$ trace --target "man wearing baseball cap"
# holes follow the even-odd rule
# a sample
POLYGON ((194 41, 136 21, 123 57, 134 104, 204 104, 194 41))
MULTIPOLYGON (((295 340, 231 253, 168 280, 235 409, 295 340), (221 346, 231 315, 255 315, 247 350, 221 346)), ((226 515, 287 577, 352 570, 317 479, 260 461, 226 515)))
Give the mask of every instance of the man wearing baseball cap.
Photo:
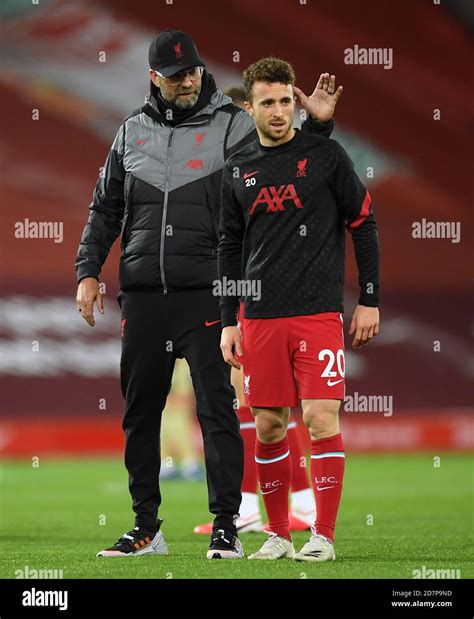
MULTIPOLYGON (((99 275, 113 242, 121 235, 120 288, 118 300, 122 313, 121 386, 126 405, 122 424, 126 439, 125 456, 136 526, 97 556, 168 555, 158 512, 161 501, 159 486, 161 415, 166 403, 176 358, 185 358, 190 368, 198 417, 203 435, 210 510, 215 516, 207 558, 242 558, 243 550, 237 535, 243 465, 243 449, 234 402, 235 394, 230 382, 230 368, 223 360, 220 349, 221 326, 218 295, 213 294, 213 284, 217 279, 217 254, 221 177, 226 158, 257 137, 252 119, 217 88, 212 75, 208 73, 191 37, 182 31, 166 30, 152 41, 149 49, 150 91, 144 105, 126 117, 118 131, 106 161, 103 175, 98 179, 76 259, 78 310, 89 325, 94 326, 93 304, 104 314, 103 297, 99 289, 99 275)), ((295 88, 295 92, 310 115, 302 129, 328 136, 333 128, 332 114, 341 90, 334 91, 333 83, 325 73, 310 98, 295 88)))

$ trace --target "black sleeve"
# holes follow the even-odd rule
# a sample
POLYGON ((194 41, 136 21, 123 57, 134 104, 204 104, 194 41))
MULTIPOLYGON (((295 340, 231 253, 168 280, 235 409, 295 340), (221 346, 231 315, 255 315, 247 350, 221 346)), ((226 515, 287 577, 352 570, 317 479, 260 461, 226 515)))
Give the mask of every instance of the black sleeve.
POLYGON ((218 274, 220 289, 220 303, 222 327, 236 325, 239 306, 239 297, 226 295, 228 289, 225 282, 237 282, 241 277, 242 249, 245 226, 245 220, 241 206, 234 194, 232 183, 232 167, 230 162, 225 165, 222 180, 221 204, 219 230, 219 241, 217 253, 218 257, 218 274))
POLYGON ((302 123, 301 128, 302 131, 310 134, 323 136, 324 137, 330 137, 335 125, 334 119, 330 119, 329 121, 325 122, 321 122, 314 119, 308 115, 307 119, 302 123))
POLYGON ((93 200, 89 207, 90 213, 81 238, 75 264, 78 282, 86 277, 94 277, 98 279, 102 266, 106 259, 111 247, 121 231, 125 205, 124 200, 124 185, 125 173, 123 165, 123 125, 117 134, 104 166, 104 174, 98 178, 93 195, 93 200))
POLYGON ((377 307, 379 303, 380 255, 378 232, 371 201, 371 196, 355 172, 353 164, 349 157, 342 147, 338 145, 335 189, 337 202, 347 227, 352 236, 359 275, 359 281, 360 291, 359 304, 371 307, 377 307))

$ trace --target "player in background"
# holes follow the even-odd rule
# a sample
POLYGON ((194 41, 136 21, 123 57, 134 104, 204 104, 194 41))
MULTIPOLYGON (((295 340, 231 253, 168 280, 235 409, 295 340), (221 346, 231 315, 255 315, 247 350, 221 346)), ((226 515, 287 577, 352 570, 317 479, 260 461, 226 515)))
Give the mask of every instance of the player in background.
MULTIPOLYGON (((161 456, 160 481, 172 479, 182 479, 190 481, 199 480, 204 477, 201 463, 202 459, 198 448, 199 444, 196 439, 195 398, 193 394, 193 387, 187 364, 184 359, 177 359, 174 368, 171 389, 167 399, 166 407, 163 413, 161 427, 161 456)), ((212 524, 208 533, 212 534, 212 524)))
MULTIPOLYGON (((250 407, 245 405, 243 391, 243 374, 242 369, 237 369, 233 367, 231 371, 231 381, 236 393, 237 403, 237 414, 239 418, 240 429, 244 444, 244 472, 241 489, 242 493, 242 502, 240 508, 240 516, 236 524, 238 532, 261 532, 267 525, 263 525, 259 502, 257 473, 255 459, 255 450, 256 432, 255 421, 250 407)), ((289 526, 291 531, 300 531, 309 530, 315 519, 315 504, 313 492, 308 477, 306 465, 306 458, 302 442, 299 436, 295 417, 290 420, 288 427, 288 437, 293 470, 290 497, 289 526)), ((237 86, 226 89, 223 93, 230 97, 235 105, 245 110, 246 97, 244 88, 237 86)), ((212 530, 212 522, 194 527, 194 532, 198 534, 210 534, 212 530)), ((333 75, 327 86, 335 91, 335 81, 333 75)))
POLYGON ((243 87, 239 86, 231 87, 224 91, 224 94, 230 97, 235 105, 245 111, 245 91, 243 87))
POLYGON ((306 135, 293 127, 295 96, 305 96, 294 85, 296 77, 290 64, 279 59, 265 57, 244 71, 247 110, 255 120, 259 140, 233 154, 224 166, 218 254, 219 277, 222 284, 221 305, 222 332, 221 347, 225 361, 238 369, 243 362, 245 398, 256 419, 257 437, 255 452, 259 481, 270 526, 269 538, 250 559, 277 559, 286 557, 304 561, 334 560, 334 533, 343 484, 345 453, 339 426, 338 412, 345 393, 344 384, 343 297, 345 228, 351 233, 359 272, 360 298, 353 315, 349 333, 354 334, 353 347, 357 349, 366 344, 378 333, 379 246, 377 230, 369 194, 354 171, 352 163, 344 150, 335 140, 306 135), (287 431, 290 408, 300 401, 311 439, 311 480, 315 496, 317 517, 309 540, 297 554, 291 539, 288 517, 288 499, 292 469, 287 431), (227 284, 238 281, 243 277, 246 282, 260 282, 261 295, 245 297, 241 331, 238 326, 239 299, 227 284))

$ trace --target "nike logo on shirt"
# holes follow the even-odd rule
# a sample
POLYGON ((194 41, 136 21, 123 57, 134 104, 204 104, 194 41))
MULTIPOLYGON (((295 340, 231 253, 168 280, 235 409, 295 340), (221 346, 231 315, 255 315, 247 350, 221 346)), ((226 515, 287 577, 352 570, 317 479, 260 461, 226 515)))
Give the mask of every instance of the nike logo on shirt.
POLYGON ((207 327, 211 326, 220 322, 221 322, 221 320, 211 321, 207 321, 206 319, 205 326, 207 327))

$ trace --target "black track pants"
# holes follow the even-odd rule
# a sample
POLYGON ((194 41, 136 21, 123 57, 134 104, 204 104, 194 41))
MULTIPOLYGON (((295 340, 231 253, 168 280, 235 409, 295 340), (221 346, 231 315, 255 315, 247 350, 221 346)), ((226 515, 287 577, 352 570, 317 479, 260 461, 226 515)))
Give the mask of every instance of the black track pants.
POLYGON ((212 288, 167 293, 149 291, 119 292, 118 299, 122 312, 122 334, 121 383, 125 404, 125 412, 122 426, 126 437, 125 462, 129 475, 129 487, 132 497, 137 526, 154 526, 161 501, 159 485, 161 417, 171 385, 175 358, 185 358, 190 368, 197 405, 197 413, 203 436, 209 498, 209 509, 215 516, 215 526, 234 530, 233 520, 239 509, 241 500, 240 488, 243 474, 243 446, 234 405, 235 392, 230 383, 230 368, 223 360, 220 348, 221 331, 218 298, 212 295, 212 288))

